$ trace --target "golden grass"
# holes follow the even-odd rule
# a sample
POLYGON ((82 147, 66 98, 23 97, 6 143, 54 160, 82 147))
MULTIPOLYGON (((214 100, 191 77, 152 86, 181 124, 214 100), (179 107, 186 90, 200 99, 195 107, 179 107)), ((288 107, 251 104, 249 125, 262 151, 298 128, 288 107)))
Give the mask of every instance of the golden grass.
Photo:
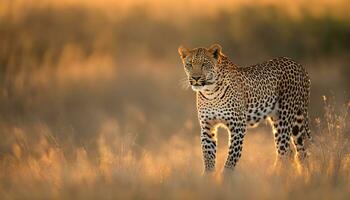
POLYGON ((71 146, 67 148, 54 138, 49 128, 44 124, 35 124, 30 127, 2 125, 1 129, 9 134, 3 142, 11 146, 11 151, 2 155, 0 173, 0 189, 3 199, 32 198, 71 198, 127 198, 160 199, 166 198, 175 199, 183 198, 187 199, 200 198, 208 199, 215 198, 224 198, 267 199, 276 198, 291 199, 298 198, 345 199, 349 197, 350 175, 350 154, 348 128, 346 121, 349 110, 349 105, 344 106, 342 112, 335 111, 333 106, 327 103, 325 116, 318 120, 319 127, 317 131, 313 132, 314 142, 311 147, 308 172, 299 174, 294 166, 277 175, 273 172, 274 148, 272 135, 261 130, 249 133, 245 141, 243 156, 235 172, 229 177, 230 181, 222 182, 219 172, 226 154, 225 135, 219 137, 219 168, 215 178, 209 179, 201 176, 201 157, 198 137, 189 137, 185 138, 176 134, 157 146, 151 144, 141 147, 135 141, 137 135, 121 133, 120 124, 114 119, 105 119, 98 130, 96 142, 97 152, 93 158, 84 147, 71 146), (29 129, 37 134, 32 133, 28 133, 29 129))

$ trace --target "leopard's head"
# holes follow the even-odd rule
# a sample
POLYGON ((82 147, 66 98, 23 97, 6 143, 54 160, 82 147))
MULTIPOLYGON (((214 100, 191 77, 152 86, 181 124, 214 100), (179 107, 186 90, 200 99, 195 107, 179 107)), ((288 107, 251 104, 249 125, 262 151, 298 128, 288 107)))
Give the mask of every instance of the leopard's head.
POLYGON ((188 78, 189 83, 194 91, 210 90, 211 88, 215 87, 218 74, 218 64, 220 60, 223 55, 221 45, 215 44, 208 48, 199 47, 201 48, 188 49, 184 47, 179 47, 178 51, 183 62, 185 72, 188 78))

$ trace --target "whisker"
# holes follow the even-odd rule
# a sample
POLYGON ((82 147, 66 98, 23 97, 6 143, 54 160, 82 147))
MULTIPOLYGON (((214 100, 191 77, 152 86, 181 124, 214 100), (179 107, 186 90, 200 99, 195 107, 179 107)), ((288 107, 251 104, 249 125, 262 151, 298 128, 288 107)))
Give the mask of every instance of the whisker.
POLYGON ((186 77, 184 77, 179 80, 179 85, 182 89, 187 90, 190 86, 188 80, 188 78, 186 77))

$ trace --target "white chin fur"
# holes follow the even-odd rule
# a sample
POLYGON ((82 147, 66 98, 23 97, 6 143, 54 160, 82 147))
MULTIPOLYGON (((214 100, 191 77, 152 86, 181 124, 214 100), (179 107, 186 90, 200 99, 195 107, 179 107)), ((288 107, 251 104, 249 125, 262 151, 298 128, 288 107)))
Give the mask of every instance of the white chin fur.
POLYGON ((199 91, 203 90, 205 86, 191 86, 193 91, 199 91))
POLYGON ((211 90, 216 86, 212 85, 207 85, 203 86, 192 86, 192 90, 195 91, 200 91, 211 90))

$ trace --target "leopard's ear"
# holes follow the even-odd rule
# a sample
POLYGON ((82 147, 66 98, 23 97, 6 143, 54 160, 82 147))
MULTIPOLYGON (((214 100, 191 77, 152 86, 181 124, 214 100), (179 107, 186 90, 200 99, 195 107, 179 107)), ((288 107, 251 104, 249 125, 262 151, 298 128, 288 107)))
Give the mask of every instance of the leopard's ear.
POLYGON ((189 55, 190 51, 189 49, 182 46, 181 45, 178 49, 178 51, 182 59, 184 59, 189 55))
POLYGON ((221 54, 222 56, 222 47, 218 44, 214 44, 207 50, 212 54, 213 58, 217 60, 218 59, 221 54))

